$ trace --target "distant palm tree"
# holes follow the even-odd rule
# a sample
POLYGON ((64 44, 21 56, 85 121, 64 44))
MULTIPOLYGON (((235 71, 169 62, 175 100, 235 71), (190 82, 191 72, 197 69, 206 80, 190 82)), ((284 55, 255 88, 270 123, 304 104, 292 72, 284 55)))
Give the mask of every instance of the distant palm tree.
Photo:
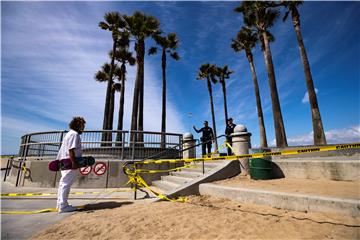
MULTIPOLYGON (((181 59, 180 58, 178 54, 175 50, 177 49, 179 41, 176 35, 176 33, 169 33, 168 35, 163 37, 164 36, 156 35, 155 34, 154 39, 159 46, 161 47, 162 51, 162 55, 161 59, 162 65, 162 115, 161 128, 161 132, 164 133, 166 132, 166 77, 166 63, 167 58, 166 57, 166 53, 170 53, 169 54, 173 59, 177 60, 181 59)), ((157 52, 157 47, 153 47, 148 50, 149 55, 158 53, 157 52)), ((162 138, 161 142, 163 146, 161 147, 165 147, 165 135, 162 135, 162 138)))
POLYGON ((280 105, 276 83, 275 74, 272 58, 269 42, 269 37, 268 29, 272 26, 279 15, 278 11, 271 8, 274 4, 273 2, 261 1, 244 1, 240 6, 234 9, 235 11, 243 14, 245 24, 250 27, 253 27, 257 32, 261 41, 263 42, 265 63, 267 68, 271 96, 275 130, 276 139, 276 143, 278 147, 284 147, 288 146, 286 136, 280 105))
POLYGON ((123 16, 127 24, 127 28, 136 41, 135 45, 136 55, 137 70, 134 90, 133 103, 131 123, 131 130, 136 130, 143 131, 143 114, 144 80, 144 67, 145 45, 145 40, 146 38, 159 33, 159 27, 160 23, 155 17, 146 15, 141 12, 137 11, 131 16, 123 16))
POLYGON ((210 98, 210 102, 212 117, 213 128, 215 149, 217 150, 218 148, 217 138, 216 127, 215 115, 214 108, 212 92, 212 83, 216 85, 217 80, 216 79, 216 68, 213 64, 205 63, 207 64, 202 64, 199 69, 199 71, 197 77, 198 80, 206 79, 207 83, 208 90, 210 98))
MULTIPOLYGON (((115 57, 117 61, 122 64, 121 65, 120 70, 117 76, 119 80, 120 82, 121 80, 120 89, 121 92, 120 97, 119 112, 117 130, 121 131, 123 128, 124 105, 125 95, 125 91, 126 69, 126 64, 129 64, 131 66, 135 65, 136 61, 136 59, 132 56, 132 52, 129 51, 129 44, 130 42, 129 37, 129 33, 127 32, 123 32, 120 37, 118 47, 117 46, 115 57)), ((122 134, 118 132, 116 139, 117 143, 118 142, 122 141, 122 134)))
POLYGON ((293 25, 295 30, 299 47, 300 53, 301 58, 303 63, 306 82, 309 99, 311 109, 313 129, 314 135, 314 145, 326 145, 326 139, 324 131, 320 113, 317 99, 309 63, 305 48, 302 37, 300 26, 300 15, 297 8, 304 2, 302 1, 282 1, 282 5, 288 10, 285 14, 283 20, 285 21, 289 14, 291 13, 293 25))
MULTIPOLYGON (((116 46, 117 41, 119 33, 119 29, 124 27, 123 21, 121 19, 121 15, 117 12, 109 12, 105 14, 104 19, 106 21, 102 21, 98 24, 101 29, 110 31, 112 34, 113 44, 112 51, 115 52, 116 46)), ((105 106, 104 115, 103 125, 103 129, 106 130, 112 129, 112 124, 111 109, 110 110, 111 104, 110 105, 111 99, 111 92, 112 84, 111 80, 113 77, 114 70, 115 64, 115 59, 114 55, 111 59, 109 77, 109 81, 107 87, 105 106)), ((105 139, 108 140, 110 139, 105 139)))
POLYGON ((227 105, 226 88, 226 84, 225 80, 230 78, 230 74, 231 74, 234 72, 229 70, 228 65, 225 65, 225 66, 221 68, 222 67, 217 67, 216 70, 216 76, 217 74, 219 78, 219 82, 221 83, 223 93, 224 103, 225 121, 225 125, 227 125, 228 116, 227 105))
POLYGON ((251 29, 243 26, 237 34, 236 39, 232 39, 231 47, 233 48, 235 52, 245 51, 246 56, 250 65, 254 86, 256 100, 258 116, 260 135, 260 146, 264 148, 268 146, 267 144, 267 140, 262 109, 261 102, 260 93, 256 73, 254 64, 253 59, 253 55, 251 49, 255 47, 257 41, 258 41, 256 33, 252 33, 251 29))

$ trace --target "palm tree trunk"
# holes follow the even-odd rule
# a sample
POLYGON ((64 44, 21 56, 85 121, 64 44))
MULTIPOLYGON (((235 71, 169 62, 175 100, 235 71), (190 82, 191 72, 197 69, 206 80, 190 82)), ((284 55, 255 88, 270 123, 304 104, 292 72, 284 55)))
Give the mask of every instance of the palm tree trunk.
MULTIPOLYGON (((111 60, 111 65, 109 77, 106 94, 105 108, 104 110, 103 129, 104 130, 109 130, 111 125, 112 125, 112 119, 110 124, 110 117, 111 111, 110 107, 112 86, 112 82, 114 69, 115 61, 115 55, 113 54, 113 56, 111 60)), ((111 134, 105 133, 103 133, 102 136, 102 141, 111 141, 111 134)), ((116 50, 116 41, 117 40, 113 39, 113 52, 114 54, 116 50)))
MULTIPOLYGON (((122 131, 123 129, 123 122, 124 108, 125 90, 125 80, 126 70, 125 63, 123 63, 121 67, 121 93, 119 106, 118 123, 117 129, 118 131, 122 131)), ((122 142, 122 133, 117 133, 116 141, 118 142, 122 142)), ((123 144, 118 144, 118 146, 121 146, 123 144)))
POLYGON ((225 121, 225 127, 227 124, 228 114, 227 107, 227 103, 226 90, 225 79, 222 79, 222 88, 224 101, 224 105, 225 121))
POLYGON ((162 113, 161 132, 162 132, 161 139, 161 148, 165 148, 165 141, 166 123, 166 53, 165 48, 163 48, 162 53, 162 113))
POLYGON ((141 88, 141 86, 142 82, 141 77, 143 77, 143 66, 144 54, 142 49, 143 43, 144 40, 139 39, 137 43, 136 44, 136 58, 137 68, 136 79, 134 89, 133 101, 132 114, 131 126, 131 130, 138 130, 138 123, 139 103, 139 99, 141 88))
POLYGON ((111 130, 113 129, 113 125, 114 109, 115 94, 115 90, 112 86, 111 92, 111 96, 109 115, 109 124, 112 124, 108 126, 110 131, 111 130))
MULTIPOLYGON (((141 61, 140 59, 139 66, 139 77, 140 82, 139 95, 139 104, 138 123, 138 131, 143 131, 143 119, 144 99, 144 67, 145 47, 145 41, 143 40, 139 40, 139 54, 141 61)), ((138 140, 139 142, 143 142, 143 135, 144 134, 140 133, 138 135, 138 140)))
POLYGON ((294 28, 296 33, 300 53, 303 64, 306 81, 307 88, 311 110, 312 117, 312 121, 314 136, 313 134, 314 140, 314 145, 325 145, 327 144, 322 122, 315 90, 314 91, 314 86, 311 72, 310 67, 305 48, 302 38, 300 27, 300 21, 298 15, 292 11, 292 15, 294 28))
MULTIPOLYGON (((138 130, 138 123, 139 103, 139 98, 141 86, 141 66, 144 64, 141 64, 142 59, 141 56, 140 44, 141 44, 139 39, 138 42, 135 44, 136 56, 137 71, 134 89, 133 100, 132 112, 131 123, 131 131, 135 131, 138 130)), ((136 133, 131 133, 130 139, 132 143, 133 142, 137 141, 136 133)))
POLYGON ((139 131, 143 131, 143 117, 144 99, 144 66, 145 48, 145 44, 144 40, 140 40, 139 43, 139 56, 141 59, 139 63, 140 72, 139 70, 140 78, 140 82, 139 101, 139 110, 138 129, 139 131))
POLYGON ((284 147, 288 146, 286 136, 283 120, 279 101, 278 94, 275 77, 274 68, 272 60, 271 52, 266 32, 262 33, 264 44, 264 56, 267 69, 271 96, 274 122, 276 141, 277 147, 284 147))
POLYGON ((207 78, 207 81, 208 89, 210 97, 210 101, 212 117, 213 128, 214 136, 214 146, 216 151, 218 148, 217 138, 216 127, 215 115, 213 101, 212 90, 211 83, 209 78, 207 78))
POLYGON ((268 147, 267 142, 267 140, 265 128, 263 115, 261 101, 259 90, 259 88, 256 74, 255 67, 253 62, 253 58, 252 53, 247 51, 246 53, 250 66, 253 79, 254 86, 255 92, 256 101, 258 114, 259 127, 260 133, 260 147, 263 148, 268 147))

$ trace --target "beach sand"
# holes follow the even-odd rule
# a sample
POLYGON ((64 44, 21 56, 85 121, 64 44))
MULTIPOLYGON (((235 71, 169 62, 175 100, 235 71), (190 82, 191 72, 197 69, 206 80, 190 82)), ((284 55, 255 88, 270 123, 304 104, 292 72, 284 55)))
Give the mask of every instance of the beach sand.
POLYGON ((332 214, 299 212, 277 209, 266 206, 239 203, 235 201, 205 196, 190 196, 187 203, 159 202, 151 203, 145 200, 139 200, 134 203, 128 202, 122 204, 113 204, 113 209, 104 209, 109 207, 105 201, 100 209, 88 210, 74 214, 54 225, 34 235, 31 239, 42 239, 46 240, 53 239, 360 239, 360 218, 332 214))

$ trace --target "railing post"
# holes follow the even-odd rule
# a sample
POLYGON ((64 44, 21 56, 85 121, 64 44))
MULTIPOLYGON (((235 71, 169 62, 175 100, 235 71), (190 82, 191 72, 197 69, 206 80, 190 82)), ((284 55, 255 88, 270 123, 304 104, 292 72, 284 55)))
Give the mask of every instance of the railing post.
POLYGON ((23 154, 20 160, 18 172, 15 186, 17 187, 19 185, 19 181, 22 174, 22 168, 23 162, 25 162, 27 156, 28 150, 29 145, 31 137, 31 134, 27 134, 29 135, 26 135, 25 141, 24 145, 25 144, 23 152, 23 154))
POLYGON ((184 159, 189 158, 195 158, 196 156, 196 150, 194 146, 195 146, 195 141, 192 134, 190 133, 184 133, 183 136, 183 149, 184 149, 183 153, 183 157, 184 159))
POLYGON ((121 134, 121 146, 120 144, 121 148, 121 157, 120 157, 122 161, 124 158, 124 149, 126 145, 127 145, 129 144, 125 144, 126 138, 126 133, 128 132, 123 131, 120 133, 118 134, 121 134))
POLYGON ((135 152, 135 146, 136 138, 135 134, 137 134, 133 131, 130 131, 130 145, 132 150, 131 151, 131 159, 134 160, 135 152))

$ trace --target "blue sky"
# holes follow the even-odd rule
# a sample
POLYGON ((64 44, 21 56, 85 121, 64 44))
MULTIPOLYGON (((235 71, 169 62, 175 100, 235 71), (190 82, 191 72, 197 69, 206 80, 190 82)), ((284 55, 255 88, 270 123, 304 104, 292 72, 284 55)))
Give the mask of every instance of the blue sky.
MULTIPOLYGON (((184 133, 189 131, 192 125, 201 126, 204 119, 211 121, 209 97, 205 81, 195 80, 199 65, 209 62, 222 66, 226 64, 234 71, 227 84, 229 114, 237 124, 244 124, 252 134, 252 146, 259 146, 259 132, 254 92, 249 65, 243 53, 235 53, 230 46, 230 42, 242 25, 242 15, 232 11, 241 2, 19 2, 1 2, 1 154, 17 153, 20 137, 26 133, 51 130, 65 130, 72 116, 84 116, 87 121, 87 129, 101 130, 106 84, 94 82, 93 75, 108 58, 107 54, 112 45, 110 33, 99 29, 98 25, 107 11, 116 11, 129 15, 138 10, 158 18, 163 32, 176 32, 180 41, 179 49, 180 61, 168 60, 167 75, 168 110, 167 127, 170 132, 184 133)), ((358 29, 360 2, 306 2, 300 9, 302 32, 310 64, 325 132, 329 143, 360 141, 359 85, 360 79, 360 38, 358 29)), ((306 85, 295 34, 291 21, 283 22, 280 17, 271 30, 276 39, 271 46, 282 112, 289 145, 306 145, 312 143, 312 129, 310 107, 305 97, 306 85)), ((161 72, 160 55, 145 57, 145 130, 159 131, 161 115, 161 72)), ((269 144, 275 144, 269 87, 262 53, 258 47, 253 51, 263 107, 266 128, 269 144)), ((135 67, 128 68, 125 115, 125 129, 129 129, 135 72, 135 67)), ((213 88, 218 135, 224 131, 224 118, 221 86, 216 84, 213 88)), ((151 39, 145 42, 147 48, 155 44, 151 39)))

